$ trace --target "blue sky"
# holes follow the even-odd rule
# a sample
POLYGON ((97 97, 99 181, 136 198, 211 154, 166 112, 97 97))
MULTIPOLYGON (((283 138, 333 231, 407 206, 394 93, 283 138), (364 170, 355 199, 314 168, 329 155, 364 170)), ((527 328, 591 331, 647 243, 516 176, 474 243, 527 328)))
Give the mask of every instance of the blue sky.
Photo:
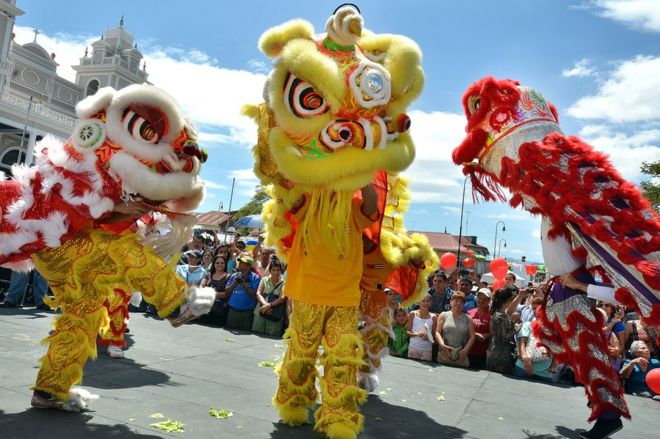
MULTIPOLYGON (((605 150, 625 177, 639 183, 641 160, 660 160, 660 5, 658 0, 603 0, 397 1, 358 1, 367 27, 373 31, 404 34, 416 40, 424 54, 425 90, 411 110, 413 136, 418 148, 417 160, 405 174, 412 179, 413 199, 406 221, 409 229, 458 233, 462 183, 461 171, 450 163, 451 150, 462 138, 465 121, 460 104, 463 91, 472 82, 486 75, 513 78, 540 91, 558 107, 564 133, 580 135, 600 150, 605 150)), ((221 202, 227 210, 232 176, 238 179, 232 208, 239 207, 249 200, 257 181, 251 174, 251 146, 256 139, 256 127, 237 113, 243 103, 261 101, 261 87, 271 62, 255 47, 259 37, 266 28, 300 16, 311 22, 319 33, 339 1, 189 1, 115 0, 111 2, 19 0, 17 5, 26 13, 17 19, 16 40, 21 44, 33 40, 32 27, 40 28, 39 43, 56 54, 60 73, 73 81, 74 73, 68 66, 82 56, 85 46, 97 39, 108 26, 117 26, 121 15, 146 57, 150 81, 174 95, 197 123, 210 156, 202 175, 209 181, 209 196, 200 210, 216 210, 221 202)), ((505 220, 507 229, 501 249, 502 256, 540 261, 539 220, 503 204, 472 204, 468 186, 463 232, 479 236, 479 242, 493 251, 496 221, 505 220)))

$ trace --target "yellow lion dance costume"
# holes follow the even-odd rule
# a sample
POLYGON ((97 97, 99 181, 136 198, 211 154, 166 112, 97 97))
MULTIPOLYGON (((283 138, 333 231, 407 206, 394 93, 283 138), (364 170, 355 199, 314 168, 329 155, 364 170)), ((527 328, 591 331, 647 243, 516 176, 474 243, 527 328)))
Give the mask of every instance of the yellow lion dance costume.
POLYGON ((191 226, 190 217, 182 213, 193 210, 203 200, 204 186, 198 175, 206 154, 197 147, 195 129, 182 114, 177 104, 165 93, 151 86, 133 85, 118 91, 106 87, 79 103, 76 110, 79 120, 70 138, 64 143, 49 136, 38 145, 35 166, 17 166, 13 168, 14 179, 0 179, 0 264, 14 269, 29 270, 33 264, 48 282, 55 297, 46 303, 63 311, 55 320, 54 329, 44 343, 48 345, 48 352, 42 359, 32 399, 33 407, 80 411, 94 395, 71 386, 81 382, 85 361, 96 356, 96 338, 109 329, 116 308, 105 303, 117 300, 116 290, 141 291, 145 300, 154 305, 165 318, 180 310, 173 325, 210 311, 215 293, 212 289, 189 288, 175 273, 173 266, 177 258, 171 258, 187 240, 191 226), (167 212, 167 224, 161 227, 162 233, 145 236, 132 232, 129 227, 143 214, 152 211, 167 212))
MULTIPOLYGON (((279 371, 279 386, 273 401, 283 421, 291 426, 308 422, 308 412, 317 402, 316 386, 318 350, 323 345, 323 354, 320 360, 324 373, 320 380, 322 404, 315 414, 315 429, 331 438, 355 438, 362 428, 363 418, 357 407, 366 400, 366 391, 357 386, 358 370, 361 366, 367 374, 372 368, 363 361, 363 342, 358 331, 358 308, 362 296, 372 292, 361 286, 364 258, 363 231, 374 227, 379 230, 374 242, 388 249, 378 254, 391 256, 393 267, 413 262, 420 268, 433 262, 432 252, 422 239, 403 242, 404 231, 400 220, 384 222, 386 214, 397 217, 398 199, 388 200, 375 180, 376 172, 395 174, 407 168, 414 158, 414 146, 408 131, 410 120, 404 112, 424 86, 420 51, 414 42, 402 36, 373 34, 363 29, 363 20, 355 5, 342 5, 326 22, 326 34, 315 35, 312 25, 302 20, 294 20, 269 30, 260 38, 259 47, 266 55, 276 59, 264 92, 266 102, 258 106, 246 106, 243 113, 257 120, 259 127, 258 144, 254 147, 255 173, 268 188, 272 199, 264 206, 263 214, 267 232, 266 244, 277 246, 279 255, 289 263, 284 293, 293 300, 293 312, 287 333, 288 349, 279 371), (385 223, 399 224, 385 239, 385 223)), ((372 286, 382 290, 391 269, 373 275, 380 280, 372 286)), ((385 303, 374 312, 379 319, 385 303)), ((389 320, 382 326, 388 333, 389 320)))

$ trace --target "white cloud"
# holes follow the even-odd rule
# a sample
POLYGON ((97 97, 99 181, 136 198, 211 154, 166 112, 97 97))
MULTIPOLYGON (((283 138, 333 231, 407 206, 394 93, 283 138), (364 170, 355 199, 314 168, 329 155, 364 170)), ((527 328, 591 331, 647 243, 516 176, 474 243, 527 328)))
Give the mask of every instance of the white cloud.
POLYGON ((254 59, 250 59, 247 63, 247 67, 252 71, 259 73, 261 73, 268 74, 272 67, 262 60, 254 59))
MULTIPOLYGON (((451 152, 464 139, 466 120, 463 115, 439 112, 425 112, 418 110, 414 110, 408 113, 412 121, 411 132, 416 148, 416 159, 410 167, 404 174, 411 179, 411 191, 412 201, 418 203, 460 203, 464 178, 460 168, 451 162, 451 152)), ((469 184, 466 190, 466 203, 471 201, 470 189, 469 184)))
POLYGON ((525 221, 529 220, 532 218, 528 212, 517 209, 518 210, 513 210, 509 212, 505 213, 490 214, 485 216, 485 218, 502 220, 506 220, 525 221))
POLYGON ((587 125, 580 133, 583 139, 600 151, 607 153, 615 167, 625 179, 638 182, 641 178, 640 168, 642 161, 652 162, 660 160, 660 129, 642 129, 632 134, 628 134, 618 131, 613 131, 613 128, 602 125, 587 125))
POLYGON ((656 120, 660 119, 660 56, 638 56, 633 59, 621 62, 607 80, 600 85, 597 95, 583 97, 569 108, 568 114, 579 119, 602 119, 617 123, 656 120))
POLYGON ((595 69, 589 65, 589 60, 585 58, 575 63, 571 69, 566 69, 562 70, 562 76, 567 77, 586 77, 591 76, 596 74, 595 69))
POLYGON ((254 173, 252 169, 239 169, 230 171, 228 177, 236 179, 237 191, 239 195, 250 198, 255 194, 255 189, 260 183, 254 173))
POLYGON ((593 0, 592 5, 596 10, 599 15, 625 24, 633 28, 654 32, 660 32, 660 6, 657 0, 593 0))
POLYGON ((204 182, 207 189, 213 189, 224 190, 228 189, 228 186, 208 179, 204 177, 204 182))

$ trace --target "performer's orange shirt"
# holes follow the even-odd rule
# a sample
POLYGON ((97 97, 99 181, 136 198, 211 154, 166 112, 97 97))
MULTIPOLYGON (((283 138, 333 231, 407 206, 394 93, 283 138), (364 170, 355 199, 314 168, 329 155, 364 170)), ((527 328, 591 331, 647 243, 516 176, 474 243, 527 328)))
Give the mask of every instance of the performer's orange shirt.
MULTIPOLYGON (((348 306, 358 306, 360 299, 360 290, 359 286, 363 267, 363 257, 362 230, 372 224, 377 218, 378 214, 374 213, 374 218, 367 217, 362 211, 362 200, 356 197, 352 201, 351 215, 346 233, 350 234, 347 247, 342 255, 336 250, 329 248, 316 230, 316 221, 311 221, 308 236, 316 236, 316 238, 303 240, 302 229, 298 229, 295 236, 293 245, 289 255, 289 260, 284 291, 287 297, 315 305, 348 306)), ((294 216, 298 222, 305 214, 308 206, 307 199, 294 216)))

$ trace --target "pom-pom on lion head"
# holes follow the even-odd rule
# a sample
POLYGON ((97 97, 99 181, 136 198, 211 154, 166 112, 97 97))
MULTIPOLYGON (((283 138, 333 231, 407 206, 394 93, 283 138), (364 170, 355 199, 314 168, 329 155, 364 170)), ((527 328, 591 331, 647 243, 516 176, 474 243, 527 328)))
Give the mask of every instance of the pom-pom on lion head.
POLYGON ((118 91, 108 87, 100 89, 96 94, 81 101, 76 108, 79 120, 65 148, 69 154, 82 160, 94 159, 105 183, 115 187, 121 193, 136 196, 154 204, 165 203, 168 208, 183 212, 192 210, 200 204, 204 195, 204 185, 199 177, 200 166, 206 159, 206 153, 197 146, 197 133, 192 123, 183 116, 178 105, 171 97, 155 87, 144 85, 132 85, 118 91))
POLYGON ((266 55, 275 59, 275 64, 265 88, 266 103, 260 107, 249 106, 243 111, 257 120, 260 126, 255 171, 264 182, 280 182, 284 180, 308 187, 322 187, 332 190, 353 190, 370 183, 377 168, 395 173, 404 170, 414 159, 414 145, 408 131, 411 121, 405 113, 408 106, 420 93, 424 80, 419 47, 409 39, 398 35, 374 34, 365 30, 362 16, 354 5, 343 5, 326 21, 326 34, 315 35, 311 24, 302 20, 294 20, 269 30, 260 37, 259 46, 266 55))

